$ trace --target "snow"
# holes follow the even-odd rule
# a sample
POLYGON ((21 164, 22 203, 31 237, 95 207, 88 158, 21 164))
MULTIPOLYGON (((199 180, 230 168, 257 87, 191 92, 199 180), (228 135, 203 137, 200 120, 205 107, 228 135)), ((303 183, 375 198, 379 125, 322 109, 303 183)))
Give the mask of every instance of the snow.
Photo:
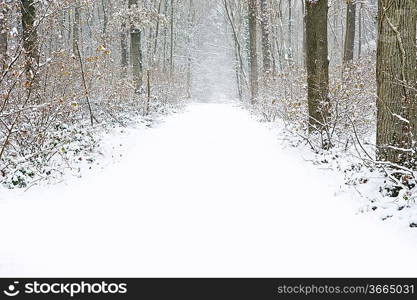
POLYGON ((412 256, 417 250, 417 232, 380 221, 365 214, 358 214, 358 201, 351 201, 355 196, 342 188, 343 178, 327 170, 321 170, 303 159, 301 154, 283 144, 272 130, 255 119, 235 102, 225 103, 195 103, 190 105, 185 112, 167 117, 164 122, 149 129, 129 129, 124 133, 116 132, 108 137, 104 152, 109 157, 116 147, 122 156, 117 163, 109 163, 103 170, 87 171, 82 179, 73 178, 56 185, 34 187, 27 192, 2 190, 0 194, 0 275, 7 276, 286 276, 417 276, 417 262, 412 256))

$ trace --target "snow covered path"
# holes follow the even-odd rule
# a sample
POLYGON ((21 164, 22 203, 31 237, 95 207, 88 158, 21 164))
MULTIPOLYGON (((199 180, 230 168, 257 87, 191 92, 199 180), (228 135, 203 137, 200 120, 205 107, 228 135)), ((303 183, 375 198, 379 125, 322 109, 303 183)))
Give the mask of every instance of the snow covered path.
POLYGON ((28 193, 10 192, 0 195, 0 275, 15 276, 384 276, 417 276, 417 233, 389 226, 366 215, 356 215, 354 206, 346 194, 335 196, 339 180, 327 171, 317 169, 302 159, 294 149, 284 149, 275 135, 263 125, 253 120, 247 112, 233 104, 191 104, 185 113, 172 116, 155 128, 147 130, 134 130, 120 140, 128 146, 121 161, 98 172, 54 186, 32 188, 28 193))

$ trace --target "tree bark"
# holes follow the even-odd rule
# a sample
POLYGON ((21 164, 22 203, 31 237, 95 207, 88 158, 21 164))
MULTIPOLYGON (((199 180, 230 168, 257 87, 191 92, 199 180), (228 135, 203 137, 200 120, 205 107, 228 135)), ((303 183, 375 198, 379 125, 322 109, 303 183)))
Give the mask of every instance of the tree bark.
MULTIPOLYGON (((163 65, 162 70, 163 68, 163 73, 167 73, 167 48, 168 30, 167 26, 164 26, 163 35, 164 39, 163 40, 163 50, 162 57, 163 65)), ((168 1, 170 0, 164 0, 164 15, 167 15, 168 11, 168 1)))
POLYGON ((173 56, 174 48, 174 0, 171 0, 171 12, 170 31, 170 76, 172 80, 172 78, 174 67, 174 54, 173 56))
POLYGON ((306 61, 306 25, 306 12, 305 5, 304 1, 301 1, 302 5, 302 17, 303 37, 303 64, 306 69, 307 62, 306 64, 306 61))
POLYGON ((249 23, 249 40, 250 44, 249 48, 250 62, 250 70, 251 98, 251 103, 255 105, 258 94, 258 74, 257 41, 257 5, 256 0, 249 0, 249 17, 248 15, 249 23))
POLYGON ((345 34, 344 53, 344 58, 342 62, 347 63, 353 60, 354 56, 354 45, 355 41, 356 23, 356 3, 354 3, 354 0, 346 0, 346 30, 345 34))
POLYGON ((163 0, 159 0, 158 11, 158 18, 156 26, 156 29, 154 41, 154 50, 152 58, 152 64, 154 65, 156 64, 155 57, 157 52, 158 46, 157 48, 158 44, 159 32, 160 22, 159 15, 161 14, 162 4, 163 0))
MULTIPOLYGON (((142 62, 141 39, 141 31, 133 24, 131 24, 130 33, 131 42, 130 53, 130 61, 132 68, 135 92, 139 94, 142 84, 142 62)), ((138 0, 129 0, 129 8, 131 8, 138 5, 138 0)))
POLYGON ((29 82, 33 82, 33 78, 35 77, 37 68, 39 64, 40 55, 39 54, 39 45, 37 29, 35 25, 36 15, 36 10, 34 4, 34 0, 21 0, 22 25, 23 31, 23 47, 25 54, 26 59, 25 64, 25 69, 27 78, 29 82))
POLYGON ((1 12, 0 21, 0 70, 4 70, 7 61, 8 39, 8 26, 7 22, 8 10, 8 5, 5 0, 0 1, 0 14, 1 12))
MULTIPOLYGON (((122 76, 126 78, 128 66, 128 48, 127 33, 127 29, 126 22, 123 20, 121 24, 120 38, 121 54, 121 60, 122 76)), ((127 3, 125 0, 123 0, 122 3, 122 7, 125 8, 127 3)))
POLYGON ((359 9, 359 20, 358 37, 358 59, 362 58, 361 57, 362 51, 362 37, 363 19, 363 3, 361 3, 359 9))
POLYGON ((330 112, 330 105, 328 96, 329 88, 329 72, 328 49, 327 30, 328 4, 328 0, 318 0, 314 2, 309 0, 305 0, 306 16, 306 60, 307 72, 308 94, 309 128, 309 132, 325 130, 327 126, 327 122, 330 112))
POLYGON ((126 27, 126 23, 123 22, 121 25, 121 32, 120 36, 121 48, 121 64, 123 76, 125 77, 128 64, 128 59, 127 42, 126 27))
POLYGON ((193 0, 189 0, 189 5, 188 26, 187 45, 188 49, 187 54, 187 99, 191 99, 192 95, 191 91, 192 81, 192 52, 191 47, 192 45, 191 40, 191 36, 190 36, 192 31, 194 20, 193 15, 194 11, 193 0))
POLYGON ((292 26, 292 0, 288 0, 288 53, 288 60, 291 65, 293 61, 293 44, 292 37, 293 33, 292 26))
POLYGON ((417 121, 416 116, 416 82, 417 78, 416 67, 416 35, 417 5, 415 0, 378 0, 378 31, 377 54, 377 135, 378 160, 387 161, 409 167, 415 168, 416 164, 415 157, 412 152, 415 147, 417 121))
POLYGON ((80 31, 81 13, 81 9, 79 3, 77 2, 75 7, 74 10, 73 30, 73 54, 76 55, 78 50, 80 35, 80 31))
POLYGON ((260 1, 261 13, 261 19, 262 41, 263 64, 263 70, 265 74, 266 74, 270 73, 272 69, 272 65, 271 56, 272 55, 270 37, 269 12, 268 7, 268 0, 262 0, 260 1))

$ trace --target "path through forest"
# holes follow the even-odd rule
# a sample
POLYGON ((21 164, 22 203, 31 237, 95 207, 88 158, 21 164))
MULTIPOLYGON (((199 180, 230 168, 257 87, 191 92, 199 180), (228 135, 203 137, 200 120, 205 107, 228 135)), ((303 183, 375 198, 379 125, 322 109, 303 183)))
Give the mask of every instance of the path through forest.
POLYGON ((168 117, 166 121, 148 130, 132 130, 121 139, 126 149, 121 162, 108 166, 102 171, 53 186, 33 188, 26 193, 11 192, 0 196, 0 275, 43 276, 276 276, 400 276, 417 276, 417 261, 413 258, 417 249, 416 237, 364 215, 357 215, 354 207, 344 194, 336 195, 339 179, 303 160, 296 150, 284 147, 275 134, 250 116, 248 112, 233 103, 197 103, 189 106, 186 112, 168 117))

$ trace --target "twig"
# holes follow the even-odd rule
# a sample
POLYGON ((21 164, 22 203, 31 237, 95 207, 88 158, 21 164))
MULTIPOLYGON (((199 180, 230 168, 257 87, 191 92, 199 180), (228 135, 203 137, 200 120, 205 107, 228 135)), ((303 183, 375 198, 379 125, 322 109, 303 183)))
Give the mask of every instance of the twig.
POLYGON ((83 84, 85 90, 85 94, 88 107, 90 115, 90 119, 91 125, 92 127, 94 124, 94 118, 90 102, 88 94, 89 94, 85 79, 84 68, 82 60, 81 55, 78 44, 78 41, 75 41, 78 57, 80 65, 81 72, 83 84))

